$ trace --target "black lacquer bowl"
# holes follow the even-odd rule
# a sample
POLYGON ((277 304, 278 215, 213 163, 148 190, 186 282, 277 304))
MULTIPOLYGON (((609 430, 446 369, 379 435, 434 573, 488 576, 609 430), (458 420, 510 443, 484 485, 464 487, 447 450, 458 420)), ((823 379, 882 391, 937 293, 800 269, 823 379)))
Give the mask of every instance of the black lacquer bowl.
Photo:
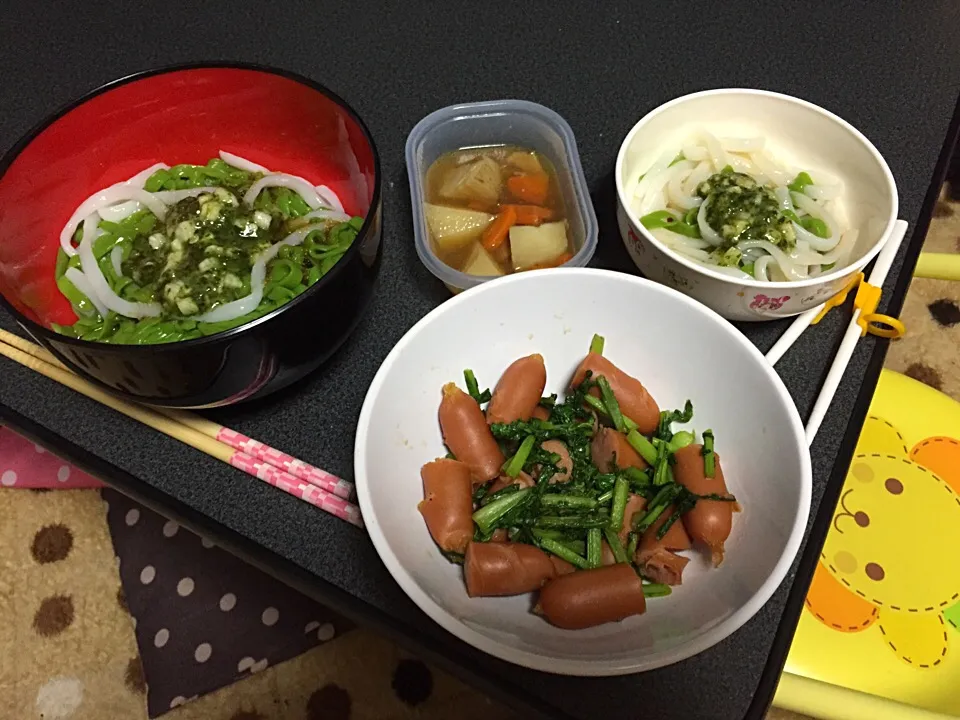
POLYGON ((313 81, 286 72, 254 66, 232 64, 180 67, 133 75, 100 88, 44 121, 0 160, 0 303, 35 338, 79 375, 127 399, 165 407, 206 407, 226 405, 269 394, 299 379, 331 357, 357 325, 373 294, 381 253, 381 177, 378 155, 371 135, 359 117, 343 100, 313 81), (77 316, 57 288, 54 275, 60 232, 76 208, 91 194, 157 163, 204 163, 222 149, 276 170, 297 175, 335 190, 349 213, 367 218, 357 238, 343 258, 317 283, 273 312, 238 328, 200 339, 142 346, 90 342, 66 337, 51 329, 52 324, 71 325, 77 316))

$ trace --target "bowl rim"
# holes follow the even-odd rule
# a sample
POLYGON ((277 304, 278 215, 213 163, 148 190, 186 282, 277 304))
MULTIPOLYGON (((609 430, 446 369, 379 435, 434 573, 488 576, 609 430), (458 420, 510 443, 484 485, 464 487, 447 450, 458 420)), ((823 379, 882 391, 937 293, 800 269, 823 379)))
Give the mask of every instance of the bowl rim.
POLYGON ((525 114, 537 116, 547 124, 553 126, 563 141, 568 168, 578 200, 576 207, 582 218, 585 230, 584 244, 571 259, 558 267, 582 267, 587 265, 596 252, 599 236, 599 227, 582 164, 575 134, 572 127, 564 117, 547 106, 532 101, 515 98, 502 98, 497 100, 486 100, 454 104, 434 110, 419 120, 410 131, 405 142, 405 153, 411 202, 411 212, 415 237, 422 228, 423 242, 414 237, 415 248, 421 262, 433 275, 446 284, 464 290, 503 277, 470 275, 447 265, 438 257, 432 247, 422 208, 427 201, 419 189, 422 179, 419 164, 412 162, 417 148, 428 134, 441 122, 466 116, 525 114))
POLYGON ((317 81, 295 72, 264 64, 235 61, 196 61, 162 66, 157 68, 135 72, 103 84, 58 108, 32 127, 0 157, 0 181, 27 146, 58 120, 89 101, 114 89, 155 76, 193 70, 222 69, 244 70, 286 78, 325 96, 345 111, 356 123, 370 147, 373 158, 373 192, 368 212, 354 242, 341 259, 316 283, 298 296, 267 314, 242 325, 210 335, 189 340, 152 344, 115 344, 84 340, 61 334, 25 316, 7 298, 0 294, 0 305, 31 335, 78 348, 88 348, 141 355, 199 347, 237 338, 245 335, 305 301, 309 295, 319 292, 348 264, 348 259, 358 254, 360 246, 371 230, 381 202, 382 171, 379 152, 372 134, 358 113, 339 95, 317 81))
POLYGON ((760 89, 735 87, 704 90, 677 97, 656 107, 641 118, 628 132, 619 149, 614 170, 614 178, 618 204, 622 209, 631 225, 659 250, 691 271, 737 288, 745 287, 759 290, 773 288, 795 290, 826 284, 849 277, 851 273, 863 268, 876 257, 890 236, 899 213, 899 196, 895 180, 887 162, 871 141, 853 125, 834 113, 814 103, 788 94, 760 89), (715 271, 709 266, 700 264, 667 247, 645 228, 625 197, 621 177, 627 150, 643 127, 661 113, 675 106, 694 99, 710 96, 737 94, 751 95, 779 99, 818 113, 842 127, 864 146, 877 162, 892 198, 891 209, 884 228, 876 242, 857 260, 818 276, 801 280, 777 281, 761 281, 754 278, 738 278, 715 271))
POLYGON ((392 576, 411 600, 436 623, 458 638, 491 655, 528 668, 561 675, 604 677, 642 672, 673 664, 703 652, 731 635, 759 612, 783 581, 797 556, 806 533, 812 497, 812 461, 798 409, 782 380, 757 347, 724 318, 708 307, 674 289, 641 277, 615 271, 590 268, 557 268, 550 271, 551 277, 559 273, 569 278, 592 277, 646 286, 655 293, 661 293, 668 301, 687 305, 720 326, 756 360, 786 408, 800 460, 799 501, 791 530, 779 559, 766 579, 747 601, 731 614, 685 643, 652 659, 638 661, 626 659, 582 661, 570 658, 555 658, 505 645, 471 628, 442 607, 420 587, 412 575, 399 561, 382 531, 372 504, 371 490, 367 480, 366 449, 375 402, 390 370, 400 355, 426 327, 439 317, 485 293, 495 293, 508 284, 537 282, 542 271, 519 273, 471 288, 436 307, 406 332, 384 359, 369 386, 358 418, 354 452, 354 476, 358 501, 371 539, 378 554, 392 576))

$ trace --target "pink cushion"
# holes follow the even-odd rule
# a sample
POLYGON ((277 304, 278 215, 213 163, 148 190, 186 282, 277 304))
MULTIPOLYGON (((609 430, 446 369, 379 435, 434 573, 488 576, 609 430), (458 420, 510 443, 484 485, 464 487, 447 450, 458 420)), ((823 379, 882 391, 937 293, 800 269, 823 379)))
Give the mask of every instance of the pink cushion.
POLYGON ((38 445, 17 434, 5 427, 0 427, 0 488, 45 489, 67 489, 98 488, 104 486, 101 482, 38 445))

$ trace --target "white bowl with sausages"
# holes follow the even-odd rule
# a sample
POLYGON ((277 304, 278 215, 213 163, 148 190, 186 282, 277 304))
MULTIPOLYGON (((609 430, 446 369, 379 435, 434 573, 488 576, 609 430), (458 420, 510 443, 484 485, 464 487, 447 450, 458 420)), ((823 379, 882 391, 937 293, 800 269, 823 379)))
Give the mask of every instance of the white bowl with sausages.
POLYGON ((898 194, 894 177, 880 152, 861 132, 840 117, 812 103, 783 94, 753 89, 714 89, 679 97, 657 108, 639 120, 623 140, 616 162, 617 213, 620 235, 635 265, 648 277, 688 294, 732 321, 759 321, 796 315, 818 305, 840 292, 877 254, 892 231, 898 212, 898 194), (662 234, 643 225, 634 192, 637 177, 647 173, 663 153, 672 154, 704 129, 717 138, 752 139, 764 141, 763 152, 783 167, 807 171, 815 177, 823 177, 840 190, 835 213, 846 229, 857 231, 853 245, 834 266, 779 281, 766 281, 714 265, 703 264, 669 243, 671 233, 662 234))
MULTIPOLYGON (((758 350, 721 316, 673 289, 626 274, 590 269, 557 269, 517 275, 467 291, 435 309, 409 330, 386 358, 370 386, 359 418, 355 451, 355 475, 360 506, 374 545, 391 574, 413 601, 435 621, 462 640, 501 659, 539 670, 570 675, 614 675, 644 671, 683 660, 720 642, 751 618, 766 602, 784 578, 799 549, 808 516, 811 492, 811 464, 800 417, 783 383, 758 350), (722 480, 741 506, 724 545, 692 548, 680 585, 668 597, 636 598, 640 580, 629 564, 565 574, 552 571, 538 548, 471 542, 456 524, 431 522, 431 503, 459 483, 476 487, 477 476, 494 477, 501 458, 476 460, 451 429, 451 422, 470 422, 479 410, 450 412, 451 397, 462 401, 465 368, 472 368, 482 388, 494 388, 504 370, 518 359, 539 354, 545 361, 545 393, 565 393, 595 334, 606 338, 603 359, 623 376, 611 384, 626 415, 633 414, 642 434, 661 409, 679 408, 692 399, 694 415, 687 428, 713 429, 717 459, 723 458, 722 480), (541 574, 546 585, 538 592, 506 597, 469 597, 462 566, 447 561, 436 544, 458 541, 470 553, 481 551, 521 573, 541 574), (585 603, 581 587, 590 572, 611 586, 611 598, 585 603), (627 376, 645 387, 656 404, 651 414, 626 391, 627 376), (458 446, 457 461, 446 459, 445 441, 458 446), (593 623, 627 614, 624 620, 593 623)), ((491 578, 482 573, 467 578, 476 596, 491 578)), ((684 473, 679 454, 672 473, 684 473)))

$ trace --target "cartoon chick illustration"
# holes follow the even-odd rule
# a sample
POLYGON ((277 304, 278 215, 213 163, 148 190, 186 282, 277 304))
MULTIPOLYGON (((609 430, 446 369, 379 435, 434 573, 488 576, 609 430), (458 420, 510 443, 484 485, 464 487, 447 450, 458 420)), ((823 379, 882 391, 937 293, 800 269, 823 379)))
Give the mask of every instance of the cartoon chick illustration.
POLYGON ((916 668, 934 668, 947 657, 951 636, 960 631, 960 565, 955 552, 960 545, 960 441, 945 437, 930 437, 908 450, 899 431, 883 419, 871 415, 865 424, 806 602, 808 610, 829 627, 842 632, 860 632, 877 624, 884 643, 905 662, 916 668))

